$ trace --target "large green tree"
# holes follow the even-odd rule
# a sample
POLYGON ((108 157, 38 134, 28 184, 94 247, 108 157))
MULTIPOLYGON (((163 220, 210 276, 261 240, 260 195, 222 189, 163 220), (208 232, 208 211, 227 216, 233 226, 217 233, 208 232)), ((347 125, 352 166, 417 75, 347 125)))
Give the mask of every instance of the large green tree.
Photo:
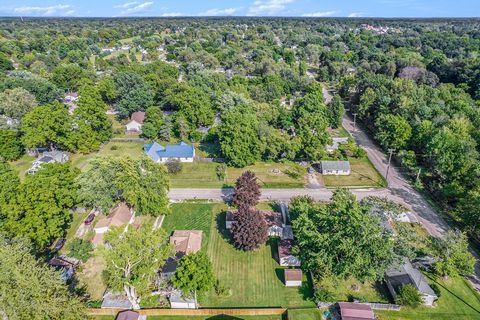
POLYGON ((261 141, 258 135, 258 129, 259 123, 256 114, 243 106, 232 108, 222 119, 222 123, 218 130, 218 135, 221 149, 223 154, 227 159, 228 163, 236 167, 243 167, 254 163, 261 159, 262 149, 261 141))
POLYGON ((72 150, 74 147, 74 137, 72 129, 73 126, 71 118, 66 107, 57 101, 51 104, 37 107, 25 115, 22 120, 21 131, 23 133, 22 140, 25 146, 29 148, 48 147, 51 149, 59 148, 72 150))
POLYGON ((143 158, 139 160, 135 160, 128 157, 122 158, 105 157, 93 159, 90 163, 88 170, 84 172, 78 177, 77 182, 79 189, 78 195, 79 201, 88 206, 101 208, 103 212, 108 212, 116 201, 124 201, 133 206, 138 214, 144 214, 156 216, 169 212, 168 201, 169 178, 165 166, 155 163, 148 158, 143 158))
POLYGON ((174 287, 182 291, 184 296, 196 293, 200 293, 201 294, 210 290, 213 286, 215 281, 212 264, 208 256, 202 252, 197 252, 199 253, 185 255, 179 261, 176 273, 172 278, 172 282, 174 287))
POLYGON ((160 133, 165 122, 163 114, 159 107, 150 107, 146 109, 144 123, 142 127, 142 135, 147 138, 151 139, 155 139, 159 137, 160 133))
POLYGON ((80 97, 78 103, 78 107, 74 111, 75 136, 76 148, 79 152, 86 153, 93 151, 98 150, 101 144, 102 143, 110 138, 112 134, 112 124, 106 113, 107 107, 103 102, 99 93, 95 86, 88 84, 84 84, 79 91, 80 97))
POLYGON ((4 234, 0 233, 0 279, 0 313, 4 319, 15 320, 22 320, 26 319, 39 320, 49 319, 54 320, 74 320, 86 318, 85 308, 81 300, 70 292, 67 286, 61 279, 60 274, 47 266, 44 262, 37 260, 32 252, 32 246, 27 240, 20 238, 8 239, 4 234))
POLYGON ((402 117, 398 115, 388 114, 381 114, 376 120, 375 124, 377 131, 375 137, 380 143, 384 148, 394 148, 398 150, 402 149, 406 146, 409 141, 412 134, 412 129, 410 125, 407 120, 402 117))
POLYGON ((19 134, 17 131, 9 129, 0 129, 0 159, 8 160, 9 161, 18 159, 22 155, 24 151, 19 134))
POLYGON ((434 253, 439 259, 435 264, 435 268, 436 272, 443 276, 470 275, 474 273, 475 259, 469 250, 469 245, 467 235, 458 231, 448 231, 443 237, 434 239, 433 240, 434 253))
POLYGON ((139 310, 141 299, 150 296, 154 286, 154 280, 158 271, 163 265, 168 257, 172 256, 174 253, 173 247, 167 243, 167 234, 161 229, 153 229, 151 225, 145 225, 140 228, 129 227, 125 233, 123 228, 115 228, 105 234, 105 240, 109 242, 109 246, 102 248, 102 254, 106 262, 106 266, 104 276, 107 284, 113 291, 125 293, 134 308, 139 310))
POLYGON ((37 102, 35 96, 28 91, 23 88, 19 87, 19 88, 8 89, 3 92, 0 92, 0 114, 3 114, 8 117, 19 120, 27 113, 37 106, 37 102))
POLYGON ((76 188, 74 182, 79 170, 70 167, 70 163, 60 164, 44 164, 41 169, 34 174, 26 177, 25 181, 21 184, 9 211, 6 216, 4 222, 4 227, 11 235, 21 235, 30 238, 35 245, 42 249, 51 244, 54 239, 63 235, 72 218, 68 209, 72 208, 76 203, 76 188))
POLYGON ((13 168, 12 166, 4 162, 0 162, 0 229, 2 229, 3 221, 10 212, 11 207, 14 203, 16 196, 20 186, 20 180, 17 172, 13 168))
POLYGON ((315 271, 321 270, 323 274, 327 274, 343 278, 354 277, 360 280, 376 280, 382 278, 384 273, 394 260, 393 248, 394 244, 389 233, 385 232, 381 226, 379 218, 371 214, 368 207, 360 205, 353 194, 345 189, 337 189, 332 196, 331 202, 327 205, 314 204, 308 199, 295 200, 290 207, 290 211, 295 218, 292 223, 296 241, 294 252, 302 261, 302 265, 306 270, 315 271))

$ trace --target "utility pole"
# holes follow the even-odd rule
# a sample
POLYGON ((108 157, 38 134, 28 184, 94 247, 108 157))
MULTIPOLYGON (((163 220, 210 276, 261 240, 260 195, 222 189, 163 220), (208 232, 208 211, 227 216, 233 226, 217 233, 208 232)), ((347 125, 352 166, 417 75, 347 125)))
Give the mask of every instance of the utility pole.
POLYGON ((418 182, 421 172, 421 168, 420 167, 416 176, 416 181, 418 182))
POLYGON ((396 150, 392 148, 390 148, 388 149, 389 155, 388 164, 386 173, 386 177, 385 178, 388 185, 388 176, 391 163, 391 159, 394 151, 396 150))
POLYGON ((353 128, 355 132, 356 130, 356 119, 357 113, 352 113, 352 114, 354 117, 353 124, 353 128))

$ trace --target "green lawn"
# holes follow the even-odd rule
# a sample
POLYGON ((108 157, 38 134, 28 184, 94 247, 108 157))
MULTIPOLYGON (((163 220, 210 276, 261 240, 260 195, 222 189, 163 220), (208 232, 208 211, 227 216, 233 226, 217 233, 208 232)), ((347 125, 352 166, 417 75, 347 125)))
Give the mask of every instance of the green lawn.
POLYGON ((288 312, 288 320, 321 320, 322 318, 321 313, 322 312, 315 308, 310 308, 308 309, 289 309, 288 312))
POLYGON ((389 294, 386 287, 380 283, 374 283, 368 282, 362 283, 352 278, 344 280, 329 278, 325 278, 318 285, 327 289, 333 294, 333 301, 349 301, 356 300, 373 302, 384 303, 390 303, 389 298, 389 294))
POLYGON ((404 307, 400 312, 388 311, 375 311, 381 320, 419 320, 436 319, 434 320, 480 319, 480 296, 470 285, 464 278, 451 278, 445 282, 441 279, 436 279, 432 276, 427 275, 427 278, 430 283, 436 283, 440 288, 441 294, 436 307, 431 308, 425 307, 419 307, 415 309, 404 307))
POLYGON ((359 159, 353 158, 349 158, 350 163, 351 167, 351 171, 350 175, 346 176, 326 175, 317 174, 318 181, 323 181, 324 185, 328 187, 385 187, 386 183, 385 180, 375 168, 368 158, 363 158, 359 159))
POLYGON ((176 229, 195 229, 204 231, 203 246, 213 263, 215 276, 228 288, 229 294, 224 297, 218 297, 212 290, 199 300, 202 307, 298 307, 314 307, 314 303, 307 299, 312 296, 312 289, 309 281, 305 281, 305 286, 301 288, 286 288, 283 283, 283 269, 273 257, 277 251, 276 242, 272 241, 253 252, 245 252, 237 250, 231 245, 229 236, 225 229, 225 216, 224 211, 227 207, 222 204, 179 203, 172 205, 172 214, 167 216, 162 227, 169 233, 176 229))
POLYGON ((219 188, 225 186, 233 186, 237 178, 244 172, 248 170, 253 171, 257 176, 262 187, 269 188, 302 188, 304 185, 304 176, 306 172, 304 168, 295 164, 273 163, 260 163, 242 168, 238 168, 228 167, 225 180, 219 180, 216 173, 216 169, 219 164, 211 162, 196 161, 192 163, 183 163, 183 167, 181 172, 171 177, 172 188, 219 188))
MULTIPOLYGON (((265 316, 224 316, 221 315, 217 316, 148 316, 146 320, 206 320, 262 320, 282 320, 282 316, 277 315, 265 316)), ((108 316, 95 316, 90 318, 93 320, 114 320, 116 317, 108 316)), ((308 320, 311 318, 303 318, 308 320)), ((316 319, 315 317, 310 319, 316 319)))
POLYGON ((84 286, 87 293, 88 293, 90 300, 102 300, 106 287, 103 281, 102 272, 105 267, 105 262, 99 251, 95 251, 93 256, 85 263, 83 264, 78 272, 76 272, 76 276, 79 282, 79 287, 84 286))
POLYGON ((15 161, 11 162, 11 165, 17 170, 20 175, 20 177, 22 180, 25 176, 26 172, 32 165, 32 161, 36 159, 36 157, 30 156, 26 154, 24 154, 21 158, 15 161))

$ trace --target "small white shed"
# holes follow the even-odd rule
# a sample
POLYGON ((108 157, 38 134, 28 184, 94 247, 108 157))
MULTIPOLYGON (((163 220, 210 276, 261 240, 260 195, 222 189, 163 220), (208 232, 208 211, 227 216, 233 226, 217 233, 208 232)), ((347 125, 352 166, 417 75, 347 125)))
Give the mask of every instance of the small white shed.
POLYGON ((302 285, 302 281, 303 275, 302 270, 298 269, 284 269, 284 274, 285 286, 289 287, 300 286, 302 285))

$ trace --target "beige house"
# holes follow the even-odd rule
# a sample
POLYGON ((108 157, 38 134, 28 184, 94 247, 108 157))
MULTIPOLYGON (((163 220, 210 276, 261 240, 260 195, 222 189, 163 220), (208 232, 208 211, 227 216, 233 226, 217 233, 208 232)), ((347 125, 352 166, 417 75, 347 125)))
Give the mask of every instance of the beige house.
POLYGON ((129 133, 141 133, 141 132, 145 117, 145 112, 139 111, 132 113, 131 118, 131 119, 126 125, 126 132, 129 133))
POLYGON ((93 245, 103 244, 103 236, 111 227, 115 227, 126 226, 132 223, 134 219, 133 211, 127 204, 122 202, 112 209, 109 215, 105 218, 99 220, 94 229, 96 234, 92 240, 93 245))
POLYGON ((176 230, 170 238, 170 243, 174 245, 177 253, 187 254, 192 253, 196 253, 201 249, 203 232, 199 230, 176 230))

